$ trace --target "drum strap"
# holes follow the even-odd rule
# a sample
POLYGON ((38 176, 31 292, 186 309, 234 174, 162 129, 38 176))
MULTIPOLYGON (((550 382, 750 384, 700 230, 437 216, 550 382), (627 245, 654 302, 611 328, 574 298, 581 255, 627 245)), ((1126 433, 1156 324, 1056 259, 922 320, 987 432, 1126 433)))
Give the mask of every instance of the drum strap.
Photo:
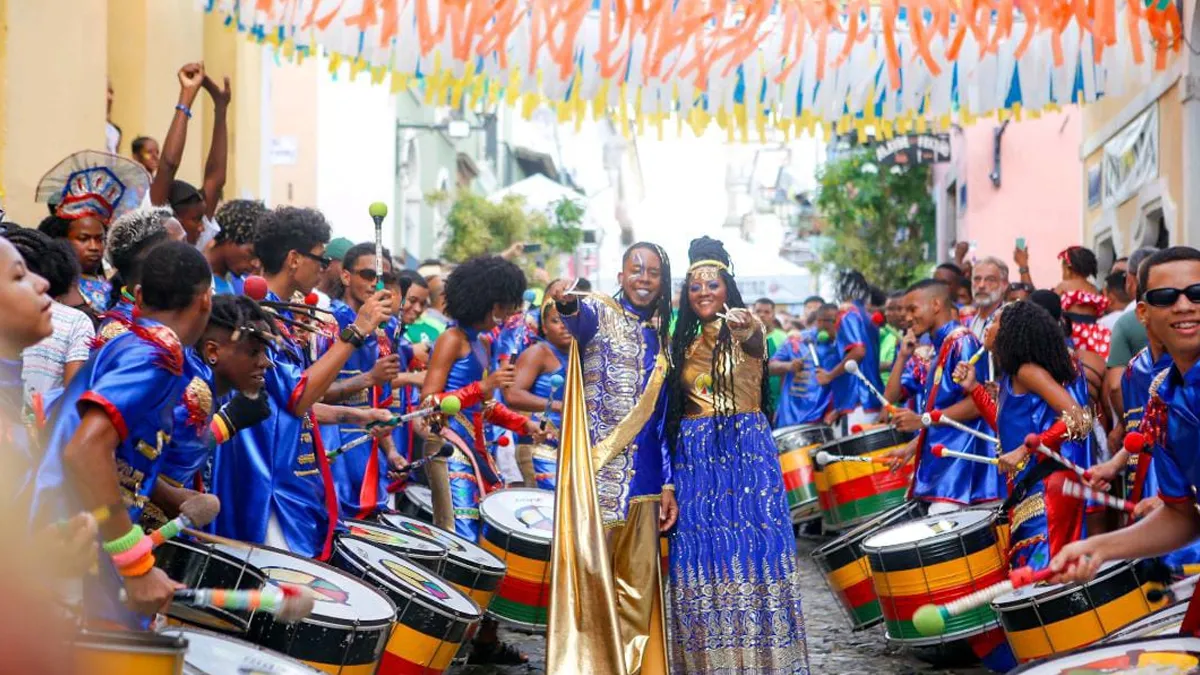
MULTIPOLYGON (((952 348, 956 345, 959 338, 968 332, 965 328, 960 327, 950 332, 945 339, 939 351, 935 368, 935 373, 930 391, 927 398, 924 412, 928 413, 935 409, 935 405, 943 375, 944 367, 952 348)), ((927 442, 928 427, 922 427, 917 439, 917 450, 914 461, 913 476, 908 489, 908 499, 912 499, 915 488, 917 471, 923 454, 922 450, 927 442)))

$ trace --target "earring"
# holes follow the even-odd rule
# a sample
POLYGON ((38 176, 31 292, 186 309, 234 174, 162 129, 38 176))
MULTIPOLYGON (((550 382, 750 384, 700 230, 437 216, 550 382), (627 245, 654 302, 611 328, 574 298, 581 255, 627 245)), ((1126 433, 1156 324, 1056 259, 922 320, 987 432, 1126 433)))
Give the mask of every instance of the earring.
POLYGON ((210 365, 214 365, 217 363, 217 359, 214 357, 209 357, 208 361, 210 365))

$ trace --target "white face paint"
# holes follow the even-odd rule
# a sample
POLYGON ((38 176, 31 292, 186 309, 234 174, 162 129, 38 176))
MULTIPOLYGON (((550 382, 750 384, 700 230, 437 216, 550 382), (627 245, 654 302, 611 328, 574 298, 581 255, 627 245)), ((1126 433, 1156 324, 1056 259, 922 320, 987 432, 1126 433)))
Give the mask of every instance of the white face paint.
MULTIPOLYGON (((640 250, 633 252, 632 259, 634 263, 634 269, 630 279, 631 282, 635 282, 641 278, 645 273, 645 260, 640 250)), ((646 301, 650 296, 650 291, 647 289, 636 289, 634 292, 639 301, 646 301)))

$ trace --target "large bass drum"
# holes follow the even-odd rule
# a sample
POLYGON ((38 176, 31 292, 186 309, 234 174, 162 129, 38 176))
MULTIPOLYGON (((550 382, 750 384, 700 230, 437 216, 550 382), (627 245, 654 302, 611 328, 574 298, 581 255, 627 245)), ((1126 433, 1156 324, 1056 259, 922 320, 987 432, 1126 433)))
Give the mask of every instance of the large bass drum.
POLYGON ((547 624, 550 588, 549 578, 554 524, 554 493, 530 488, 515 488, 497 491, 484 498, 480 505, 482 526, 480 544, 485 550, 505 561, 507 571, 488 610, 492 615, 516 627, 532 631, 543 631, 547 624))
MULTIPOLYGON (((860 524, 905 502, 913 471, 913 465, 910 461, 894 473, 885 464, 873 462, 835 462, 816 467, 814 476, 824 523, 827 529, 843 529, 860 524)), ((903 447, 907 442, 904 436, 891 425, 864 431, 823 445, 817 450, 835 456, 848 456, 881 458, 893 450, 903 447)))

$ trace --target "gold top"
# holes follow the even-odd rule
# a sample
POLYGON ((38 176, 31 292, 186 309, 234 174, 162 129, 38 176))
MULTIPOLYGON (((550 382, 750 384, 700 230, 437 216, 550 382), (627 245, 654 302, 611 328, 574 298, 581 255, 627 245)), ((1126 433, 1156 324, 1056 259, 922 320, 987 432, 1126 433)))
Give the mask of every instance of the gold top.
MULTIPOLYGON (((736 338, 733 343, 731 356, 722 357, 715 370, 713 369, 714 351, 719 331, 724 324, 724 320, 716 319, 704 325, 700 334, 688 348, 683 366, 682 383, 688 393, 684 413, 690 417, 711 416, 718 413, 725 415, 761 411, 762 359, 747 355, 736 338), (719 398, 714 390, 715 382, 709 381, 709 377, 716 378, 713 372, 721 374, 719 379, 733 383, 732 400, 728 391, 723 391, 719 398)), ((760 330, 749 339, 764 339, 760 330)))

